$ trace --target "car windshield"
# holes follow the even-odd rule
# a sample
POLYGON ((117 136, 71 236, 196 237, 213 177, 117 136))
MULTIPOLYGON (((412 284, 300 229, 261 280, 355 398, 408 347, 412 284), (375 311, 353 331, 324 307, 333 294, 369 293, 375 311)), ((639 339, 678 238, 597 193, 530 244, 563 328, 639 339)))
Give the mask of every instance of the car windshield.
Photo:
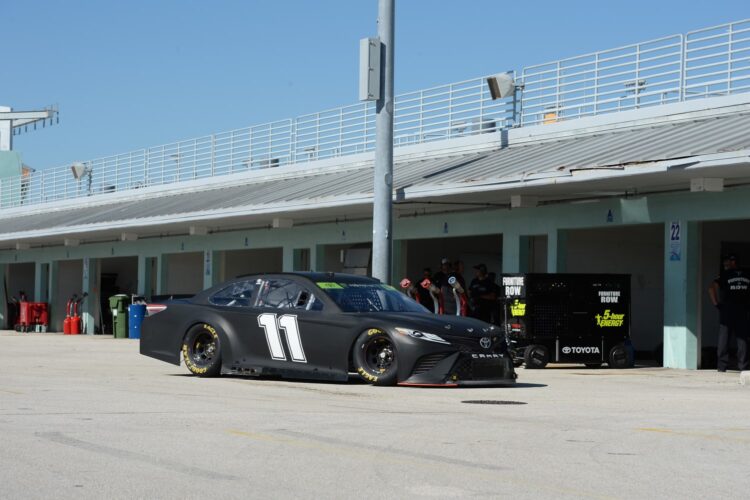
POLYGON ((376 283, 319 283, 318 285, 327 295, 333 299, 344 312, 376 312, 380 311, 397 312, 417 312, 424 313, 429 311, 415 301, 388 285, 376 283))

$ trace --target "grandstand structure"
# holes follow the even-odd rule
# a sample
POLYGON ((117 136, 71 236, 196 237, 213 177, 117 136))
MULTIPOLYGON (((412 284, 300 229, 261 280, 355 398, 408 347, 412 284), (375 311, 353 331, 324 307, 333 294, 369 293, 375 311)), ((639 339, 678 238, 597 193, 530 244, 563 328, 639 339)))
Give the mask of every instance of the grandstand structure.
MULTIPOLYGON (((464 260, 467 270, 481 261, 496 272, 626 272, 633 276, 632 338, 641 354, 656 353, 667 367, 696 368, 711 363, 701 352, 715 345, 717 317, 704 293, 725 251, 750 256, 750 19, 524 68, 512 72, 517 92, 505 99, 493 100, 483 77, 398 95, 395 104, 394 143, 394 279, 420 275, 424 266, 436 267, 442 256, 464 260)), ((52 304, 54 323, 62 322, 65 301, 72 292, 86 291, 93 297, 86 309, 86 331, 93 333, 106 315, 97 309, 100 298, 113 289, 150 296, 195 292, 237 274, 259 271, 346 269, 348 250, 369 248, 372 232, 372 178, 375 112, 371 102, 32 172, 28 175, 0 179, 0 275, 11 295, 21 288, 52 304)))

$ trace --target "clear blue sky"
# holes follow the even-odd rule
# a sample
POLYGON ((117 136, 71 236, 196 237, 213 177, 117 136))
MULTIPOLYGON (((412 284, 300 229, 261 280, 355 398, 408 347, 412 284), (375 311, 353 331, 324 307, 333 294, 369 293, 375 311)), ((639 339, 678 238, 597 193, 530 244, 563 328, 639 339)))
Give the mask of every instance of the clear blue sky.
MULTIPOLYGON (((77 160, 84 160, 354 103, 357 99, 358 39, 376 34, 377 0, 160 1, 0 0, 0 29, 5 46, 0 61, 0 104, 26 110, 57 102, 61 111, 59 125, 15 137, 15 149, 23 152, 25 162, 36 168, 59 166, 77 160)), ((396 93, 400 93, 640 41, 750 17, 750 1, 715 0, 702 6, 683 0, 633 0, 626 2, 592 1, 396 0, 396 93)))

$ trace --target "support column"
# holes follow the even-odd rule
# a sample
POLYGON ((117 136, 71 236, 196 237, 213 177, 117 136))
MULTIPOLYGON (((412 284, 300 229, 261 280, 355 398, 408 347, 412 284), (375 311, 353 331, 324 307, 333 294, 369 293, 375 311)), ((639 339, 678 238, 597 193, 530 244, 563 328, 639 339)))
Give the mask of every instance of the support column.
POLYGON ((0 264, 0 329, 12 329, 14 325, 6 325, 7 317, 8 319, 7 306, 8 298, 6 293, 7 283, 7 274, 8 264, 0 264))
POLYGON ((51 264, 50 263, 36 262, 35 265, 34 289, 33 300, 36 302, 51 302, 50 298, 55 293, 51 291, 56 288, 56 281, 53 289, 50 279, 50 269, 52 265, 58 266, 56 262, 51 264))
MULTIPOLYGON (((61 331, 62 325, 65 315, 65 299, 57 298, 58 290, 59 262, 53 260, 53 262, 42 265, 42 274, 46 276, 45 280, 41 286, 43 293, 41 302, 48 302, 49 305, 50 319, 49 331, 61 331)), ((35 294, 38 293, 36 287, 35 294)))
POLYGON ((282 266, 282 272, 290 272, 294 271, 294 251, 293 247, 285 246, 283 247, 282 266))
POLYGON ((700 266, 700 223, 682 220, 665 224, 664 309, 664 355, 663 362, 665 367, 688 369, 698 369, 698 312, 700 308, 699 280, 700 266))
POLYGON ((99 286, 99 259, 94 259, 87 257, 83 257, 82 282, 82 292, 89 294, 83 301, 81 305, 82 329, 82 333, 93 335, 95 332, 96 326, 99 322, 100 293, 99 286))
POLYGON ((157 287, 157 295, 166 295, 167 293, 168 262, 168 254, 161 254, 156 257, 157 287))
POLYGON ((393 245, 393 257, 392 278, 391 282, 397 289, 400 282, 406 276, 407 268, 407 240, 394 240, 393 245))
POLYGON ((219 283, 221 274, 220 263, 220 252, 209 250, 205 250, 203 259, 204 263, 203 272, 203 289, 210 288, 219 283))
POLYGON ((310 270, 315 271, 319 270, 318 262, 317 261, 319 253, 319 245, 312 245, 309 249, 309 256, 310 270))
POLYGON ((567 231, 561 230, 551 230, 547 236, 547 273, 561 273, 566 272, 567 252, 567 239, 568 235, 567 231))
POLYGON ((325 268, 325 245, 315 245, 311 250, 311 261, 314 265, 312 270, 319 272, 324 272, 329 270, 325 268))
POLYGON ((154 263, 155 257, 138 256, 137 294, 144 297, 149 298, 153 295, 154 291, 152 288, 154 263))
POLYGON ((312 252, 310 248, 298 248, 294 249, 293 256, 293 269, 296 271, 311 271, 311 256, 312 252))
POLYGON ((516 233, 503 233, 502 271, 502 273, 519 273, 528 272, 529 266, 530 236, 524 235, 520 235, 516 233))
POLYGON ((386 282, 390 280, 392 273, 392 239, 393 217, 392 199, 393 195, 393 130, 394 108, 394 26, 395 0, 378 0, 378 36, 381 43, 381 55, 380 94, 375 104, 376 116, 376 128, 374 168, 372 259, 372 276, 386 282))

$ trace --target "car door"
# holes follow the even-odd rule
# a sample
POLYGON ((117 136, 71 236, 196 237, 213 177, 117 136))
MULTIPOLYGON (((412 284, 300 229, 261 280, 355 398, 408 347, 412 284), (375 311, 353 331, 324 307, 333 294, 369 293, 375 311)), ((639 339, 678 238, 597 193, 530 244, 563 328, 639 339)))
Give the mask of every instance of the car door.
POLYGON ((241 373, 259 374, 268 364, 269 358, 267 354, 268 350, 263 330, 258 327, 257 316, 262 313, 256 305, 264 281, 258 277, 244 280, 232 282, 208 298, 213 310, 217 315, 217 326, 222 327, 228 338, 232 350, 224 349, 223 356, 231 356, 231 359, 224 358, 223 362, 241 373))
POLYGON ((347 321, 323 299, 320 291, 315 292, 313 287, 293 276, 265 278, 259 292, 256 307, 258 313, 257 320, 258 328, 257 333, 265 338, 265 349, 270 369, 284 376, 293 377, 331 379, 346 379, 348 370, 348 350, 351 344, 347 330, 347 321))

